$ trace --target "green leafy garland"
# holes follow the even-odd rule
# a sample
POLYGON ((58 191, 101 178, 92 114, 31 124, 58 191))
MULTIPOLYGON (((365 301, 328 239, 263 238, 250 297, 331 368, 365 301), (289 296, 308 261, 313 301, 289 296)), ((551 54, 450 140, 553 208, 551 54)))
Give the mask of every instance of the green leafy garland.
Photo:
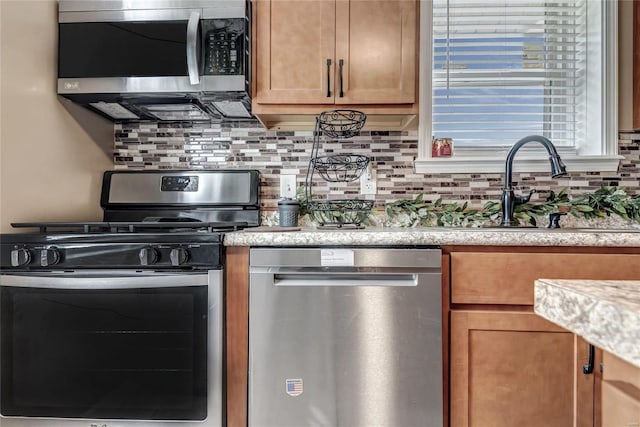
MULTIPOLYGON (((640 222, 640 196, 631 196, 627 194, 624 188, 601 186, 598 190, 572 198, 568 196, 566 188, 557 193, 551 191, 548 197, 542 202, 527 203, 515 206, 514 217, 517 224, 529 224, 537 227, 537 218, 543 217, 554 212, 565 212, 577 217, 582 217, 586 219, 601 218, 616 215, 628 221, 640 222)), ((423 201, 423 195, 418 195, 413 199, 390 202, 385 205, 385 212, 390 219, 398 218, 401 214, 408 215, 414 221, 410 224, 426 226, 434 224, 441 226, 470 226, 484 224, 495 221, 499 218, 501 210, 501 203, 494 201, 487 202, 482 209, 467 209, 467 202, 460 205, 456 202, 444 203, 440 198, 433 203, 423 201)))
MULTIPOLYGON (((557 193, 551 191, 546 200, 522 204, 515 207, 514 217, 517 224, 537 226, 537 220, 554 212, 565 212, 577 218, 591 219, 618 216, 625 220, 640 223, 640 196, 630 196, 624 188, 601 186, 597 191, 570 198, 566 188, 557 193)), ((403 199, 385 203, 385 213, 391 222, 400 220, 405 226, 477 226, 494 222, 499 219, 501 211, 501 203, 493 201, 486 202, 482 209, 468 209, 468 202, 460 203, 456 202, 446 203, 440 198, 433 202, 425 201, 423 195, 418 195, 411 199, 403 199)), ((307 212, 304 192, 299 189, 297 198, 301 206, 301 215, 309 214, 311 220, 319 220, 316 212, 307 212)), ((364 218, 364 223, 369 224, 368 218, 364 218)))

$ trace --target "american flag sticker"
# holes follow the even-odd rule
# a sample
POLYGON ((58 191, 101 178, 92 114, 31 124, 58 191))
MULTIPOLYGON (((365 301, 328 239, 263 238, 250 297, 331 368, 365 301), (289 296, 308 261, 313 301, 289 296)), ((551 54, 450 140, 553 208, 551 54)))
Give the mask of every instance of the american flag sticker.
POLYGON ((286 393, 291 396, 294 397, 301 395, 303 392, 303 380, 301 379, 286 379, 286 393))

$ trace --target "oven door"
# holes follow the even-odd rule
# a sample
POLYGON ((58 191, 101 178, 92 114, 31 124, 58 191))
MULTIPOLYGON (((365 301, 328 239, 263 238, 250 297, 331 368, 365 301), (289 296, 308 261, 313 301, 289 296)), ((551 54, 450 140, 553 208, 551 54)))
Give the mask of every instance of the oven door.
POLYGON ((0 423, 4 427, 138 426, 145 425, 178 427, 183 425, 222 426, 222 271, 182 274, 105 271, 101 272, 80 272, 5 274, 0 277, 0 423))

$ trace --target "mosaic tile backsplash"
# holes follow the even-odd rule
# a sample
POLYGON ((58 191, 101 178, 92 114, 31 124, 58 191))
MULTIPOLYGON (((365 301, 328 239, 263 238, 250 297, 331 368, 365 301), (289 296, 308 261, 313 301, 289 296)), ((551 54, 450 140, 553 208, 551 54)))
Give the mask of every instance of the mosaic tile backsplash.
MULTIPOLYGON (((276 209, 279 192, 279 174, 295 174, 299 185, 304 185, 313 139, 313 131, 267 131, 257 122, 236 122, 232 124, 185 124, 181 123, 127 124, 116 124, 114 158, 116 169, 196 169, 239 168, 256 169, 261 172, 261 200, 264 210, 276 209)), ((440 198, 446 201, 469 201, 469 205, 480 207, 488 200, 498 200, 501 193, 502 174, 444 174, 424 175, 414 173, 413 162, 418 154, 418 131, 363 131, 359 136, 343 141, 323 141, 318 155, 345 153, 362 154, 370 157, 377 174, 377 194, 373 196, 359 196, 359 181, 344 183, 328 183, 317 177, 313 179, 312 193, 319 198, 375 198, 378 207, 386 201, 412 197, 422 193, 428 201, 440 198)), ((568 188, 570 196, 594 190, 603 185, 625 187, 630 195, 640 194, 640 133, 621 132, 619 136, 619 153, 624 157, 617 173, 586 172, 569 174, 569 179, 551 179, 548 173, 515 173, 513 182, 522 192, 535 187, 538 192, 531 200, 545 198, 549 192, 568 188)))

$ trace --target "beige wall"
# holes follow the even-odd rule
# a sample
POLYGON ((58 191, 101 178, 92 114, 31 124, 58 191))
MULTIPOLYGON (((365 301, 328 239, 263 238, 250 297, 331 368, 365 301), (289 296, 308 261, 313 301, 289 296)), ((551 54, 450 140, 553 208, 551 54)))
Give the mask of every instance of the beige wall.
POLYGON ((99 194, 102 171, 114 168, 110 154, 113 146, 113 124, 97 116, 61 102, 56 95, 57 5, 55 0, 0 0, 0 232, 11 231, 10 222, 37 220, 100 220, 102 211, 99 206, 99 194))

